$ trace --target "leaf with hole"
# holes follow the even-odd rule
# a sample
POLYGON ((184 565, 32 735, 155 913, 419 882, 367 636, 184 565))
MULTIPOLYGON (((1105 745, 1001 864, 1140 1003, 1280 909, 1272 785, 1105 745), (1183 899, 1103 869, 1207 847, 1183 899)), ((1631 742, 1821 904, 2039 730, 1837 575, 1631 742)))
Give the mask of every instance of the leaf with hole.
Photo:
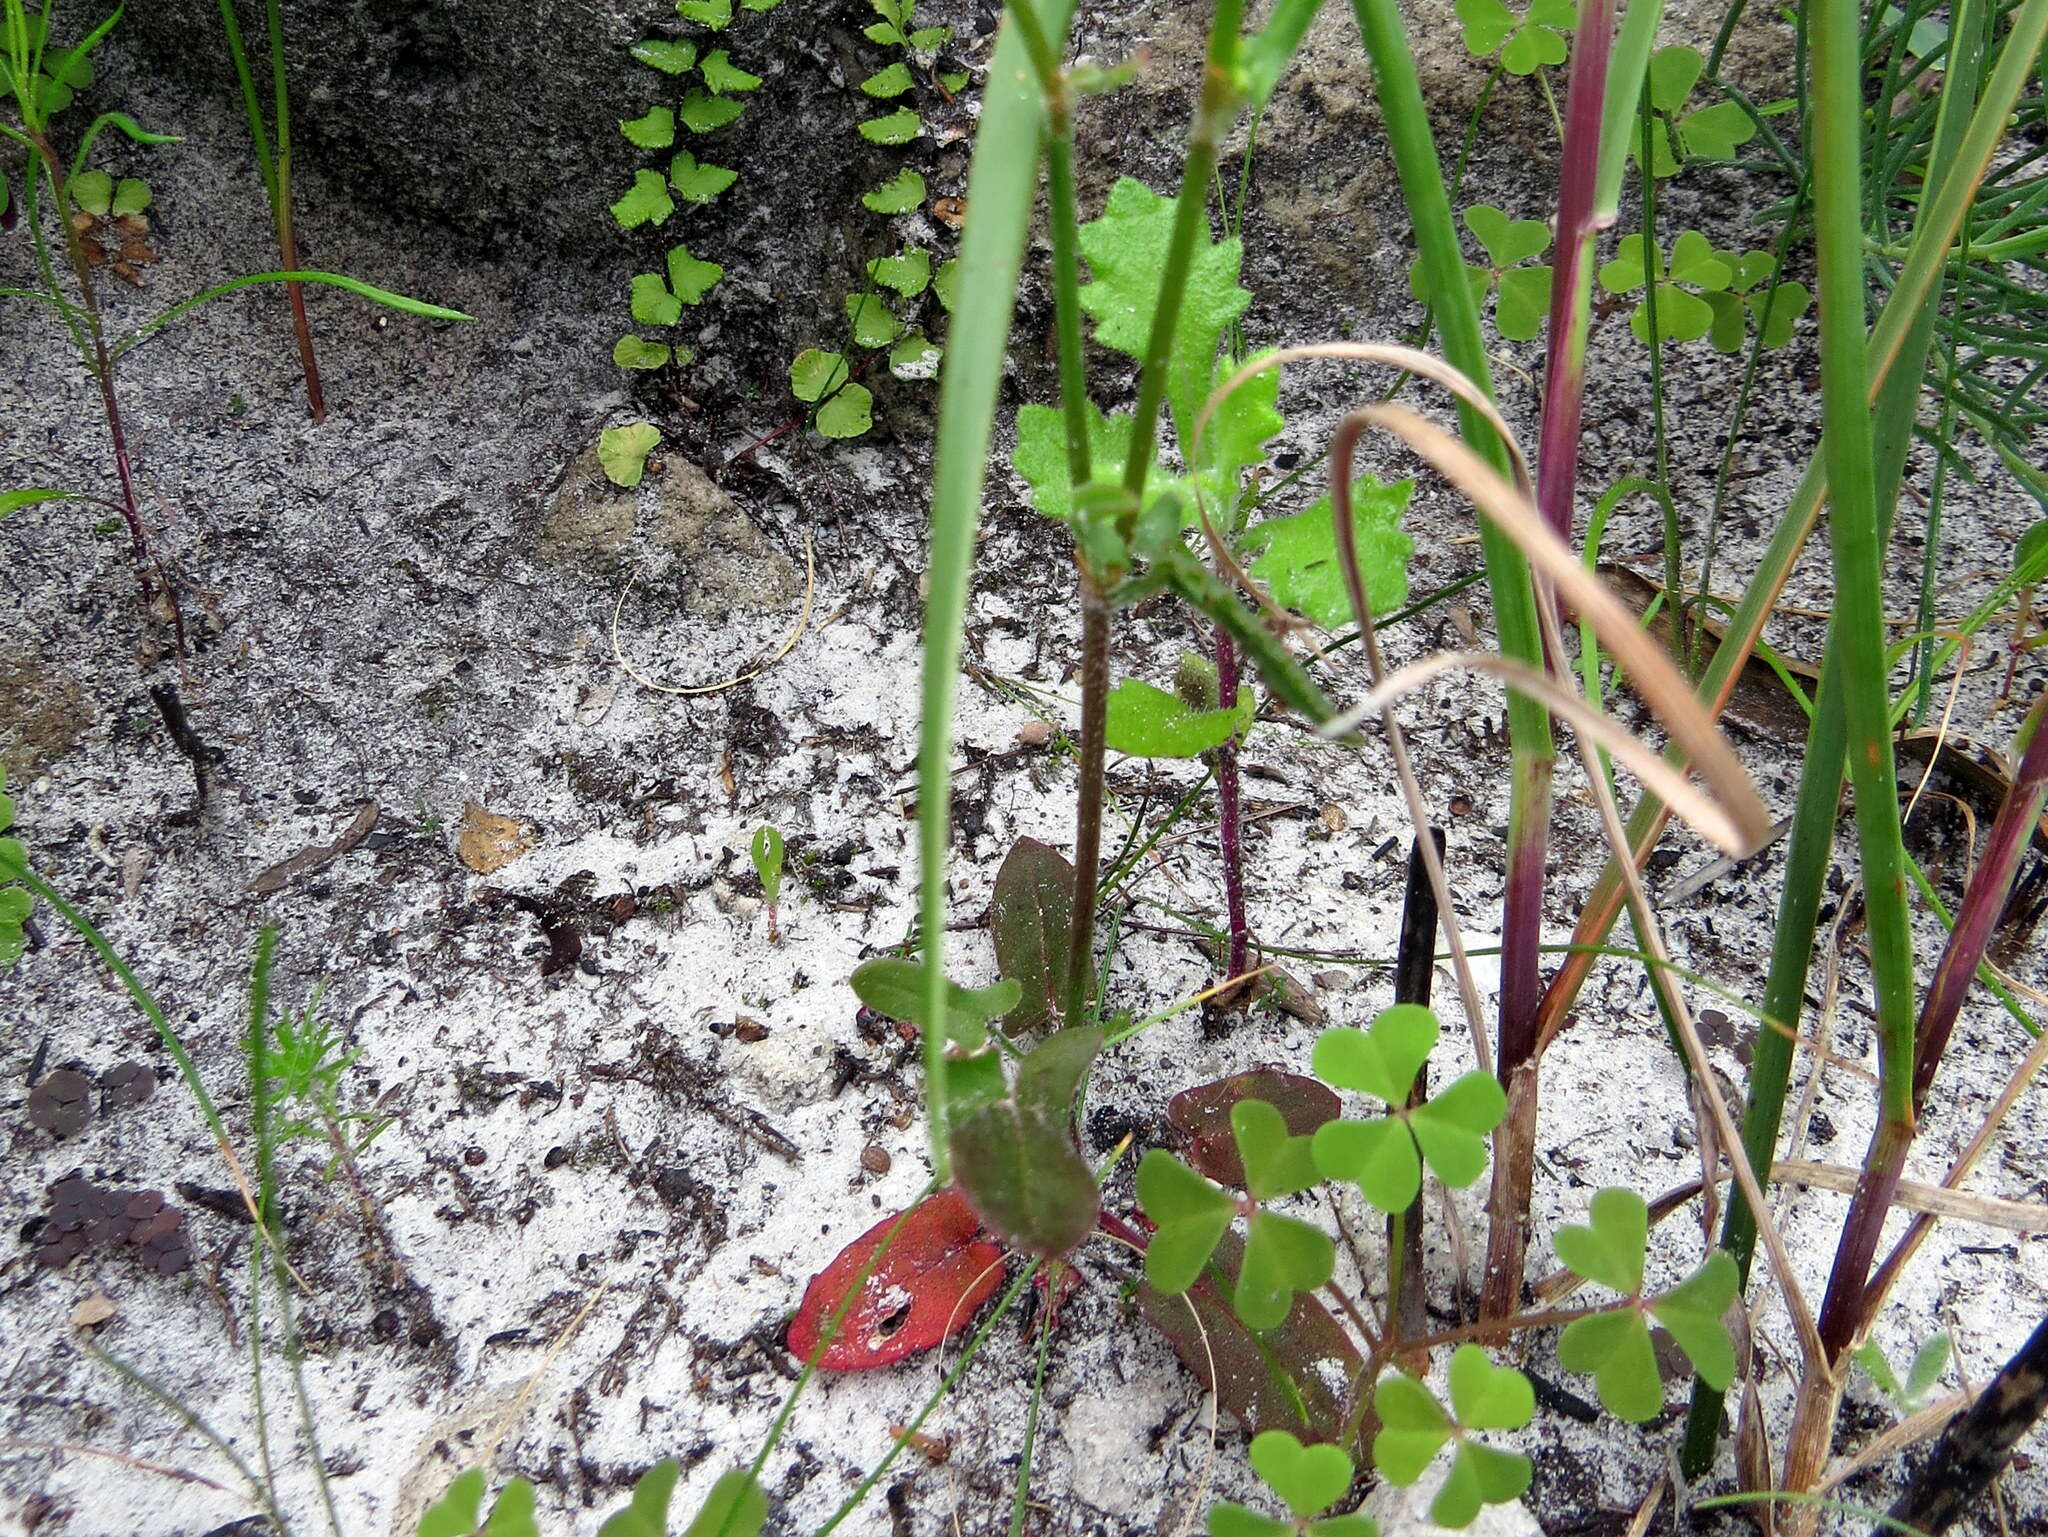
POLYGON ((768 1507, 767 1495, 752 1471, 737 1467, 721 1475, 698 1513, 685 1531, 684 1537, 758 1537, 766 1522, 768 1507))
POLYGON ((643 476, 646 459, 662 438, 659 430, 647 422, 640 421, 602 430, 598 455, 601 468, 613 484, 626 489, 637 487, 643 476))
POLYGON ((921 206, 926 194, 926 184, 922 176, 906 167, 889 181, 863 195, 861 200, 864 206, 873 212, 886 215, 898 215, 911 212, 921 206))
POLYGON ((635 146, 646 149, 660 149, 672 146, 676 136, 676 115, 669 107, 657 106, 638 119, 622 120, 619 124, 620 131, 635 146))
POLYGON ((664 223, 674 211, 674 203, 662 178, 657 172, 642 169, 636 172, 633 188, 611 206, 610 212, 621 229, 633 229, 649 223, 658 225, 664 223))
POLYGON ((788 1330, 790 1352, 804 1362, 818 1352, 834 1314, 852 1297, 841 1326, 818 1360, 825 1370, 854 1371, 886 1366, 939 1344, 969 1326, 977 1309, 995 1292, 1001 1281, 1002 1248, 981 1238, 981 1222, 961 1192, 947 1189, 925 1199, 901 1216, 901 1226, 877 1262, 875 1256, 898 1223, 898 1216, 884 1218, 848 1245, 810 1283, 788 1330))
POLYGON ((1308 1078, 1271 1069, 1260 1069, 1184 1090, 1168 1102, 1167 1121, 1184 1140, 1187 1157, 1197 1171, 1223 1184, 1242 1188, 1246 1175, 1230 1119, 1235 1105, 1246 1100, 1259 1100, 1276 1107, 1290 1136, 1309 1137, 1339 1116, 1341 1105, 1331 1090, 1308 1078))
POLYGON ((1053 1116, 1025 1101, 1021 1094, 954 1120, 949 1145, 956 1180, 986 1224, 1015 1249, 1049 1259, 1067 1255, 1094 1229, 1100 1205, 1094 1176, 1074 1145, 1070 1115, 1053 1116))
MULTIPOLYGON (((850 980, 854 991, 863 1003, 884 1017, 926 1028, 925 967, 912 960, 879 956, 857 967, 850 980)), ((945 983, 945 1029, 948 1039, 972 1051, 985 1044, 988 1024, 1016 1008, 1022 993, 1016 982, 1006 979, 984 989, 971 990, 949 980, 945 983)))
MULTIPOLYGON (((1245 537, 1245 549, 1256 554, 1249 567, 1253 576, 1266 584, 1278 602, 1330 630, 1351 622, 1352 611, 1336 546, 1335 517, 1331 498, 1325 495, 1304 512, 1255 524, 1245 537)), ((1368 601, 1375 613, 1385 614, 1405 601, 1408 592, 1407 563, 1414 551, 1413 542, 1399 527, 1413 490, 1412 480, 1386 485, 1367 474, 1353 486, 1353 528, 1368 601)))
POLYGON ((1004 1019, 1005 1028, 1013 1035, 1064 1017, 1066 994, 1072 979, 1073 953, 1070 949, 1074 872, 1068 860, 1048 845, 1022 837, 1010 849, 996 875, 990 903, 990 927, 1000 973, 1020 986, 1020 1003, 1004 1019))

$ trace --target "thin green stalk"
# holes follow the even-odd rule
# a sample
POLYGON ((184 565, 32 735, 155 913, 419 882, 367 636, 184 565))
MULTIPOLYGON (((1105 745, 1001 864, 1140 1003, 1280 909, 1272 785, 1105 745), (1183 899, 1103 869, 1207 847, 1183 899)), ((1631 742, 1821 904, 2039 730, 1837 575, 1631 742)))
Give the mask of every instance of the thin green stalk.
POLYGON ((188 1430, 214 1449, 232 1466, 247 1488, 251 1499, 278 1534, 289 1534, 290 1528, 274 1501, 269 1486, 257 1478, 254 1472, 229 1443, 215 1431, 206 1419, 141 1371, 88 1340, 80 1340, 81 1347, 87 1355, 145 1394, 170 1413, 188 1430))
POLYGON ((1031 1471, 1042 1405, 1048 1363, 1053 1311, 1056 1305, 1063 1268, 1059 1261, 1053 1261, 1048 1269, 1040 1322, 1040 1337, 1008 1531, 1010 1537, 1022 1537, 1027 1513, 1031 1471))
MULTIPOLYGON (((1033 86, 1024 41, 1013 23, 999 36, 984 92, 981 123, 969 175, 968 199, 975 212, 962 237, 960 296, 941 374, 939 431, 936 442, 920 718, 919 792, 920 926, 924 947, 927 1019, 945 1019, 943 949, 946 920, 945 866, 950 830, 953 719, 966 606, 995 411, 1029 224, 1045 115, 1043 96, 1033 86)), ((925 1032, 926 1106, 934 1177, 943 1182, 949 1173, 944 1031, 925 1032)), ((1066 38, 1074 0, 1039 0, 1035 12, 1045 35, 1066 38)))
MULTIPOLYGON (((248 990, 248 1023, 243 1043, 248 1080, 257 1221, 270 1229, 277 1209, 274 1167, 275 1143, 270 1131, 271 1089, 268 1007, 270 974, 278 935, 275 926, 265 926, 260 932, 248 990)), ((253 1419, 259 1459, 266 1486, 275 1491, 276 1479, 264 1386, 263 1337, 263 1298, 266 1281, 264 1245, 252 1241, 249 1256, 248 1340, 249 1344, 253 1419)))

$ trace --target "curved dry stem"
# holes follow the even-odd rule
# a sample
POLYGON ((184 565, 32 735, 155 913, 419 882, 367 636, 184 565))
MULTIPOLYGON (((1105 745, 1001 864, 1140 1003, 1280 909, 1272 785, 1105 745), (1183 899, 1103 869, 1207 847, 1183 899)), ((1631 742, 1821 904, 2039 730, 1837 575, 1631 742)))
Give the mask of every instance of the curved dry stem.
POLYGON ((663 683, 644 674, 625 656, 620 639, 620 618, 625 600, 636 583, 630 578, 620 592, 611 617, 610 636, 615 661, 632 680, 651 691, 678 696, 702 696, 726 691, 761 675, 781 661, 794 647, 807 629, 815 597, 815 558, 812 542, 807 532, 804 543, 806 562, 806 587, 803 602, 795 625, 773 654, 758 665, 733 677, 706 685, 682 686, 663 683))

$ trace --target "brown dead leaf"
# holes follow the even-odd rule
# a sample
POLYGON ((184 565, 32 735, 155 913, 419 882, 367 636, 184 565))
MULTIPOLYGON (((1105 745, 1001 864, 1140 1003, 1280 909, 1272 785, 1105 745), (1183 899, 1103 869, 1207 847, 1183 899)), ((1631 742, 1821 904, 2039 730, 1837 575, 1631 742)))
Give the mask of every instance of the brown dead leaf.
POLYGON ((71 1314, 71 1322, 74 1328, 81 1330, 91 1330, 107 1323, 116 1316, 117 1307, 114 1301, 103 1292, 95 1292, 78 1303, 71 1314))
POLYGON ((268 895, 280 891, 296 877, 321 870, 362 842, 375 827, 380 811, 378 802, 372 800, 364 803, 349 826, 331 843, 310 845, 284 860, 265 869, 250 883, 248 890, 254 893, 268 895))
POLYGON ((531 827, 513 818, 492 812, 471 798, 465 805, 457 846, 458 856, 467 867, 479 874, 489 875, 512 863, 537 846, 538 836, 531 827))

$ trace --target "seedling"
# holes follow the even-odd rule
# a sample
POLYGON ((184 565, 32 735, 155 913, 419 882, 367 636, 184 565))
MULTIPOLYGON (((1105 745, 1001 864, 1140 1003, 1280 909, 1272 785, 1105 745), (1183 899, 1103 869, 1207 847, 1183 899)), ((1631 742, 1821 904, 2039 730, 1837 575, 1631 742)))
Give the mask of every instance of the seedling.
POLYGON ((1309 1537, 1376 1537, 1376 1524, 1359 1514, 1317 1517, 1348 1493, 1355 1472, 1351 1458, 1342 1448, 1327 1444, 1304 1445, 1287 1431, 1266 1431, 1253 1438, 1248 1452, 1255 1472, 1290 1511, 1290 1519, 1279 1519, 1229 1501, 1212 1506, 1208 1527, 1211 1537, 1283 1537, 1292 1532, 1309 1537))
POLYGON ((770 825, 764 825, 755 832, 750 844, 750 858, 756 873, 762 884, 768 917, 770 943, 779 943, 778 918, 778 902, 782 879, 784 858, 784 840, 779 831, 770 825))
POLYGON ((662 440, 659 430, 649 423, 637 421, 602 430, 600 436, 598 454, 600 465, 609 480, 623 489, 633 489, 639 485, 644 475, 650 455, 662 440))

